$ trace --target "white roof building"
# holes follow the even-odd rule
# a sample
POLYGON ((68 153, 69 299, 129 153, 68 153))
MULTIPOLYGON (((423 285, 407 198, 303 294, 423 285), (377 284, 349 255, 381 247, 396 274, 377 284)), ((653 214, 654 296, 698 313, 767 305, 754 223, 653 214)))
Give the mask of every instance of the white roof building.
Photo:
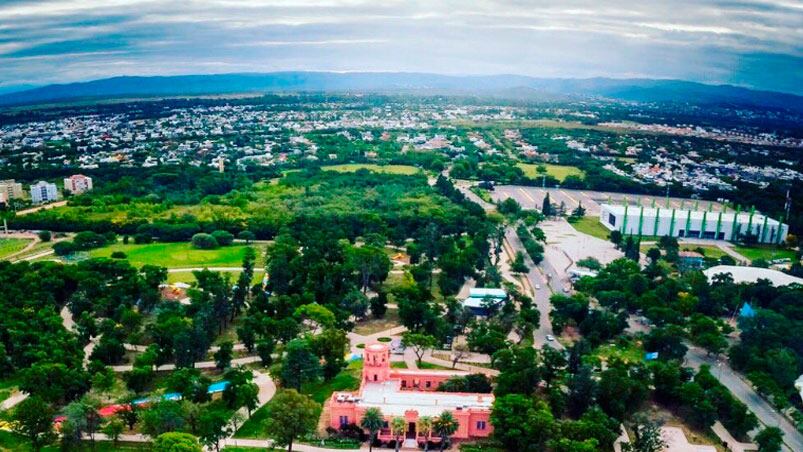
POLYGON ((710 281, 718 274, 731 274, 735 283, 754 283, 761 279, 769 280, 775 287, 785 286, 793 284, 799 284, 803 285, 803 278, 796 277, 776 270, 755 267, 737 266, 718 265, 702 271, 710 281))

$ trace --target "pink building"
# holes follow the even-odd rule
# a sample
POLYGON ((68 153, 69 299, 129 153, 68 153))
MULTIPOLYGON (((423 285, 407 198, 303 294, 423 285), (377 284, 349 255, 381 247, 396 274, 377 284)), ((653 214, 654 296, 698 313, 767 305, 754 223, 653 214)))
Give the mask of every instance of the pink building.
MULTIPOLYGON (((435 418, 444 411, 450 411, 460 425, 452 439, 484 438, 489 436, 493 430, 489 420, 494 398, 493 394, 437 392, 439 384, 455 376, 462 376, 468 373, 459 371, 393 369, 390 365, 390 349, 386 344, 376 343, 365 347, 361 388, 358 392, 335 392, 329 401, 330 426, 336 429, 349 424, 359 425, 363 415, 368 408, 376 407, 381 410, 386 420, 385 428, 381 429, 378 435, 380 441, 385 442, 395 440, 388 426, 391 418, 402 417, 409 423, 405 440, 422 443, 427 439, 416 431, 416 421, 423 416, 435 418)), ((438 437, 432 434, 429 440, 439 442, 438 437)))

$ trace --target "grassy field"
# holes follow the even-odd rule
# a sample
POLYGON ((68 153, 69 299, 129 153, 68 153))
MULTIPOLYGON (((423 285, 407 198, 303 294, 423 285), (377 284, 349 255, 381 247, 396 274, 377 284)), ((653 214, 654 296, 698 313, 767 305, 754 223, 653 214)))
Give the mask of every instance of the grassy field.
POLYGON ((366 164, 340 164, 338 165, 334 165, 322 166, 321 169, 325 171, 348 172, 354 172, 361 169, 365 169, 380 173, 397 174, 410 175, 415 174, 421 171, 420 169, 413 166, 405 165, 388 165, 366 164))
MULTIPOLYGON (((86 452, 90 451, 97 452, 128 451, 152 451, 150 443, 137 444, 120 442, 115 447, 111 442, 105 441, 96 441, 93 448, 90 442, 85 441, 78 448, 74 449, 77 452, 86 452)), ((0 430, 0 452, 12 451, 19 452, 25 452, 34 450, 30 446, 29 442, 23 437, 11 432, 0 430)), ((51 445, 40 449, 44 452, 53 452, 62 450, 59 446, 51 445)))
MULTIPOLYGON (((541 164, 547 168, 547 174, 561 181, 562 181, 568 176, 572 175, 582 177, 584 176, 584 172, 578 168, 573 166, 569 166, 549 164, 541 164)), ((541 174, 537 172, 538 164, 517 163, 517 166, 522 169, 526 177, 533 179, 538 179, 541 174)))
POLYGON ((584 233, 604 240, 608 240, 609 230, 602 225, 597 217, 591 216, 586 216, 578 221, 570 224, 579 232, 584 233))
POLYGON ((443 366, 422 361, 418 367, 420 368, 418 369, 435 370, 452 370, 452 368, 451 367, 443 366))
POLYGON ((751 261, 758 259, 764 259, 769 260, 786 258, 794 260, 795 256, 795 252, 792 250, 783 249, 770 245, 739 246, 739 245, 733 247, 735 251, 751 261))
MULTIPOLYGON (((191 271, 182 271, 178 272, 172 272, 168 273, 167 282, 171 284, 178 282, 191 283, 195 281, 195 277, 191 271)), ((254 276, 252 280, 252 284, 255 284, 263 280, 264 268, 254 268, 254 276)), ((236 281, 241 271, 232 271, 230 272, 225 272, 229 275, 232 282, 236 281)))
POLYGON ((3 259, 11 255, 20 251, 26 247, 31 241, 31 240, 26 239, 4 238, 0 238, 0 259, 3 259))
MULTIPOLYGON (((117 243, 112 245, 90 251, 90 257, 110 257, 113 252, 120 251, 126 254, 127 258, 131 264, 138 267, 146 264, 157 265, 170 268, 211 267, 240 267, 247 245, 234 245, 211 250, 201 250, 193 248, 190 243, 158 243, 142 245, 117 243)), ((257 267, 261 267, 262 253, 258 252, 257 257, 258 262, 257 267)))
POLYGON ((681 245, 680 250, 683 251, 697 251, 698 248, 704 251, 704 256, 710 258, 718 259, 728 254, 718 247, 714 246, 706 245, 681 245))

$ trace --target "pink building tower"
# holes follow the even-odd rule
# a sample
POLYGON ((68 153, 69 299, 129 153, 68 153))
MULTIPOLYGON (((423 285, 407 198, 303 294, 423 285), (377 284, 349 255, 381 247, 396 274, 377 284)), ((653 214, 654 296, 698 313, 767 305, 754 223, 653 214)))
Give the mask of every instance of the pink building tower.
POLYGON ((421 443, 425 441, 439 442, 439 438, 432 436, 427 437, 416 432, 416 421, 423 416, 437 418, 443 411, 449 411, 459 423, 459 428, 452 438, 457 440, 488 437, 493 430, 489 420, 494 398, 493 394, 438 392, 438 385, 452 377, 465 376, 467 372, 447 370, 428 370, 394 369, 390 365, 391 356, 390 349, 386 344, 376 343, 365 347, 361 386, 358 392, 335 392, 327 402, 329 409, 329 425, 336 429, 349 424, 359 425, 363 415, 368 408, 378 407, 385 417, 386 425, 378 434, 379 441, 386 442, 395 440, 388 427, 390 420, 397 417, 403 418, 409 423, 405 440, 421 443))

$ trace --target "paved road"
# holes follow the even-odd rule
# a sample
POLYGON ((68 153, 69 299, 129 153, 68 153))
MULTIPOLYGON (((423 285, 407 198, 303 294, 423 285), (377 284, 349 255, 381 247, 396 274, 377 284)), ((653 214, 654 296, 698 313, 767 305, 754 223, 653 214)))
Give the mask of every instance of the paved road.
POLYGON ((773 407, 756 393, 749 384, 744 381, 726 362, 718 362, 713 358, 708 356, 704 350, 694 346, 690 346, 686 356, 686 363, 697 370, 703 363, 711 366, 711 372, 722 384, 728 388, 735 397, 747 405, 750 410, 757 416, 761 423, 767 426, 776 426, 784 432, 784 441, 787 445, 786 451, 803 451, 803 437, 789 421, 773 409, 773 407))
MULTIPOLYGON (((540 313, 539 327, 534 333, 534 345, 540 349, 546 344, 558 349, 563 349, 563 347, 557 340, 547 341, 546 336, 553 335, 549 314, 551 310, 551 304, 549 300, 554 290, 549 284, 547 279, 540 268, 534 264, 526 252, 513 227, 507 227, 505 231, 505 250, 511 259, 511 261, 516 252, 522 252, 525 257, 525 264, 530 269, 524 279, 527 285, 527 292, 533 295, 534 302, 540 313)), ((542 264, 548 272, 556 273, 546 261, 542 261, 542 264)))

